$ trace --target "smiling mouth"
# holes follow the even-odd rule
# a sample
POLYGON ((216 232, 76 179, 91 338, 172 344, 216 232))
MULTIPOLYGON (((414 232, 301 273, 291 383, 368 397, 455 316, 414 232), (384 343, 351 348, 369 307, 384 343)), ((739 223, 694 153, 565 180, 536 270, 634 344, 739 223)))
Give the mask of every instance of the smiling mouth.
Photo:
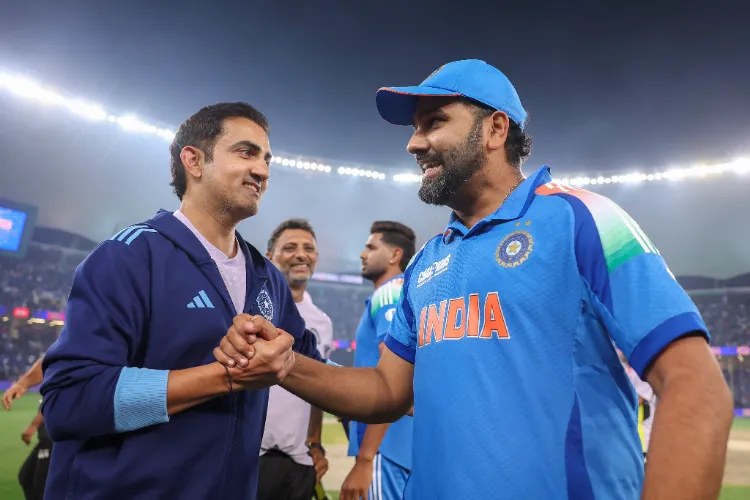
POLYGON ((256 195, 260 195, 260 188, 259 184, 252 182, 243 182, 243 187, 246 187, 252 190, 256 195))
POLYGON ((439 176, 442 171, 442 165, 438 163, 429 163, 420 165, 422 172, 422 180, 428 179, 439 176))
POLYGON ((420 166, 422 173, 426 173, 429 171, 434 170, 440 167, 442 165, 438 163, 423 163, 425 164, 420 164, 420 166))

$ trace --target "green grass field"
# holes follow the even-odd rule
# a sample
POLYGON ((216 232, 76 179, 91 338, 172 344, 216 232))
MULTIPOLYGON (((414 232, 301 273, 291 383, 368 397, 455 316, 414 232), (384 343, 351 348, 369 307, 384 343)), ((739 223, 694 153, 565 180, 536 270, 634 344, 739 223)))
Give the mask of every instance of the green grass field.
MULTIPOLYGON (((28 395, 14 403, 13 411, 7 412, 0 408, 0 500, 23 500, 23 495, 17 480, 18 470, 29 452, 29 448, 20 439, 21 434, 27 427, 34 416, 38 406, 38 395, 28 395)), ((338 422, 328 422, 324 426, 325 446, 336 444, 346 444, 347 440, 342 427, 338 422)), ((720 500, 747 500, 750 496, 750 486, 735 486, 727 485, 722 492, 720 500)), ((737 419, 734 424, 736 430, 750 431, 750 419, 737 419)), ((330 492, 330 500, 338 500, 338 492, 330 492)))

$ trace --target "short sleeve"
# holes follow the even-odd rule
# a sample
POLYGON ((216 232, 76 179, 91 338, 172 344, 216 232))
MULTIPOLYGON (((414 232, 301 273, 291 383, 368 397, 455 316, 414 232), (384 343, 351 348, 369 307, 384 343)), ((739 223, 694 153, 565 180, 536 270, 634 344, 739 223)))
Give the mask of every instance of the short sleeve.
POLYGON ((405 360, 413 364, 415 361, 417 343, 417 339, 414 314, 409 302, 407 290, 412 267, 410 265, 405 273, 399 298, 392 310, 392 318, 388 324, 388 331, 384 339, 385 345, 394 353, 405 360))
POLYGON ((563 195, 572 206, 575 216, 575 251, 580 273, 589 285, 596 310, 611 337, 640 377, 661 352, 673 341, 690 334, 699 334, 709 340, 709 333, 694 303, 677 281, 653 243, 634 220, 619 206, 607 198, 584 190, 574 189, 563 195))

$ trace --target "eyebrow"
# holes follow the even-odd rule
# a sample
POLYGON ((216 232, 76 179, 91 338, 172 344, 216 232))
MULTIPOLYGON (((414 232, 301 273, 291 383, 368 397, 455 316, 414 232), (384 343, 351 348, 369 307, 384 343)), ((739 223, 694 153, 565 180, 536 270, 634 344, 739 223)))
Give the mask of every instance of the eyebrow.
MULTIPOLYGON (((263 151, 263 147, 251 141, 247 140, 242 140, 233 144, 229 149, 236 151, 240 149, 248 149, 255 155, 263 151)), ((273 157, 272 153, 269 151, 265 153, 264 158, 266 162, 270 162, 273 157)))

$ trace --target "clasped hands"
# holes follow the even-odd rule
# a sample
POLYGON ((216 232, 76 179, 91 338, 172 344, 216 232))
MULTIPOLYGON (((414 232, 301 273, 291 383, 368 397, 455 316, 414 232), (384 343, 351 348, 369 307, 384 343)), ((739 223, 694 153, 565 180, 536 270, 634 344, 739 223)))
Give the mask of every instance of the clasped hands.
POLYGON ((287 332, 277 328, 261 316, 252 316, 248 314, 241 314, 234 317, 232 325, 213 352, 216 360, 227 368, 232 382, 244 389, 261 389, 280 383, 294 367, 295 357, 292 347, 295 339, 287 332))

